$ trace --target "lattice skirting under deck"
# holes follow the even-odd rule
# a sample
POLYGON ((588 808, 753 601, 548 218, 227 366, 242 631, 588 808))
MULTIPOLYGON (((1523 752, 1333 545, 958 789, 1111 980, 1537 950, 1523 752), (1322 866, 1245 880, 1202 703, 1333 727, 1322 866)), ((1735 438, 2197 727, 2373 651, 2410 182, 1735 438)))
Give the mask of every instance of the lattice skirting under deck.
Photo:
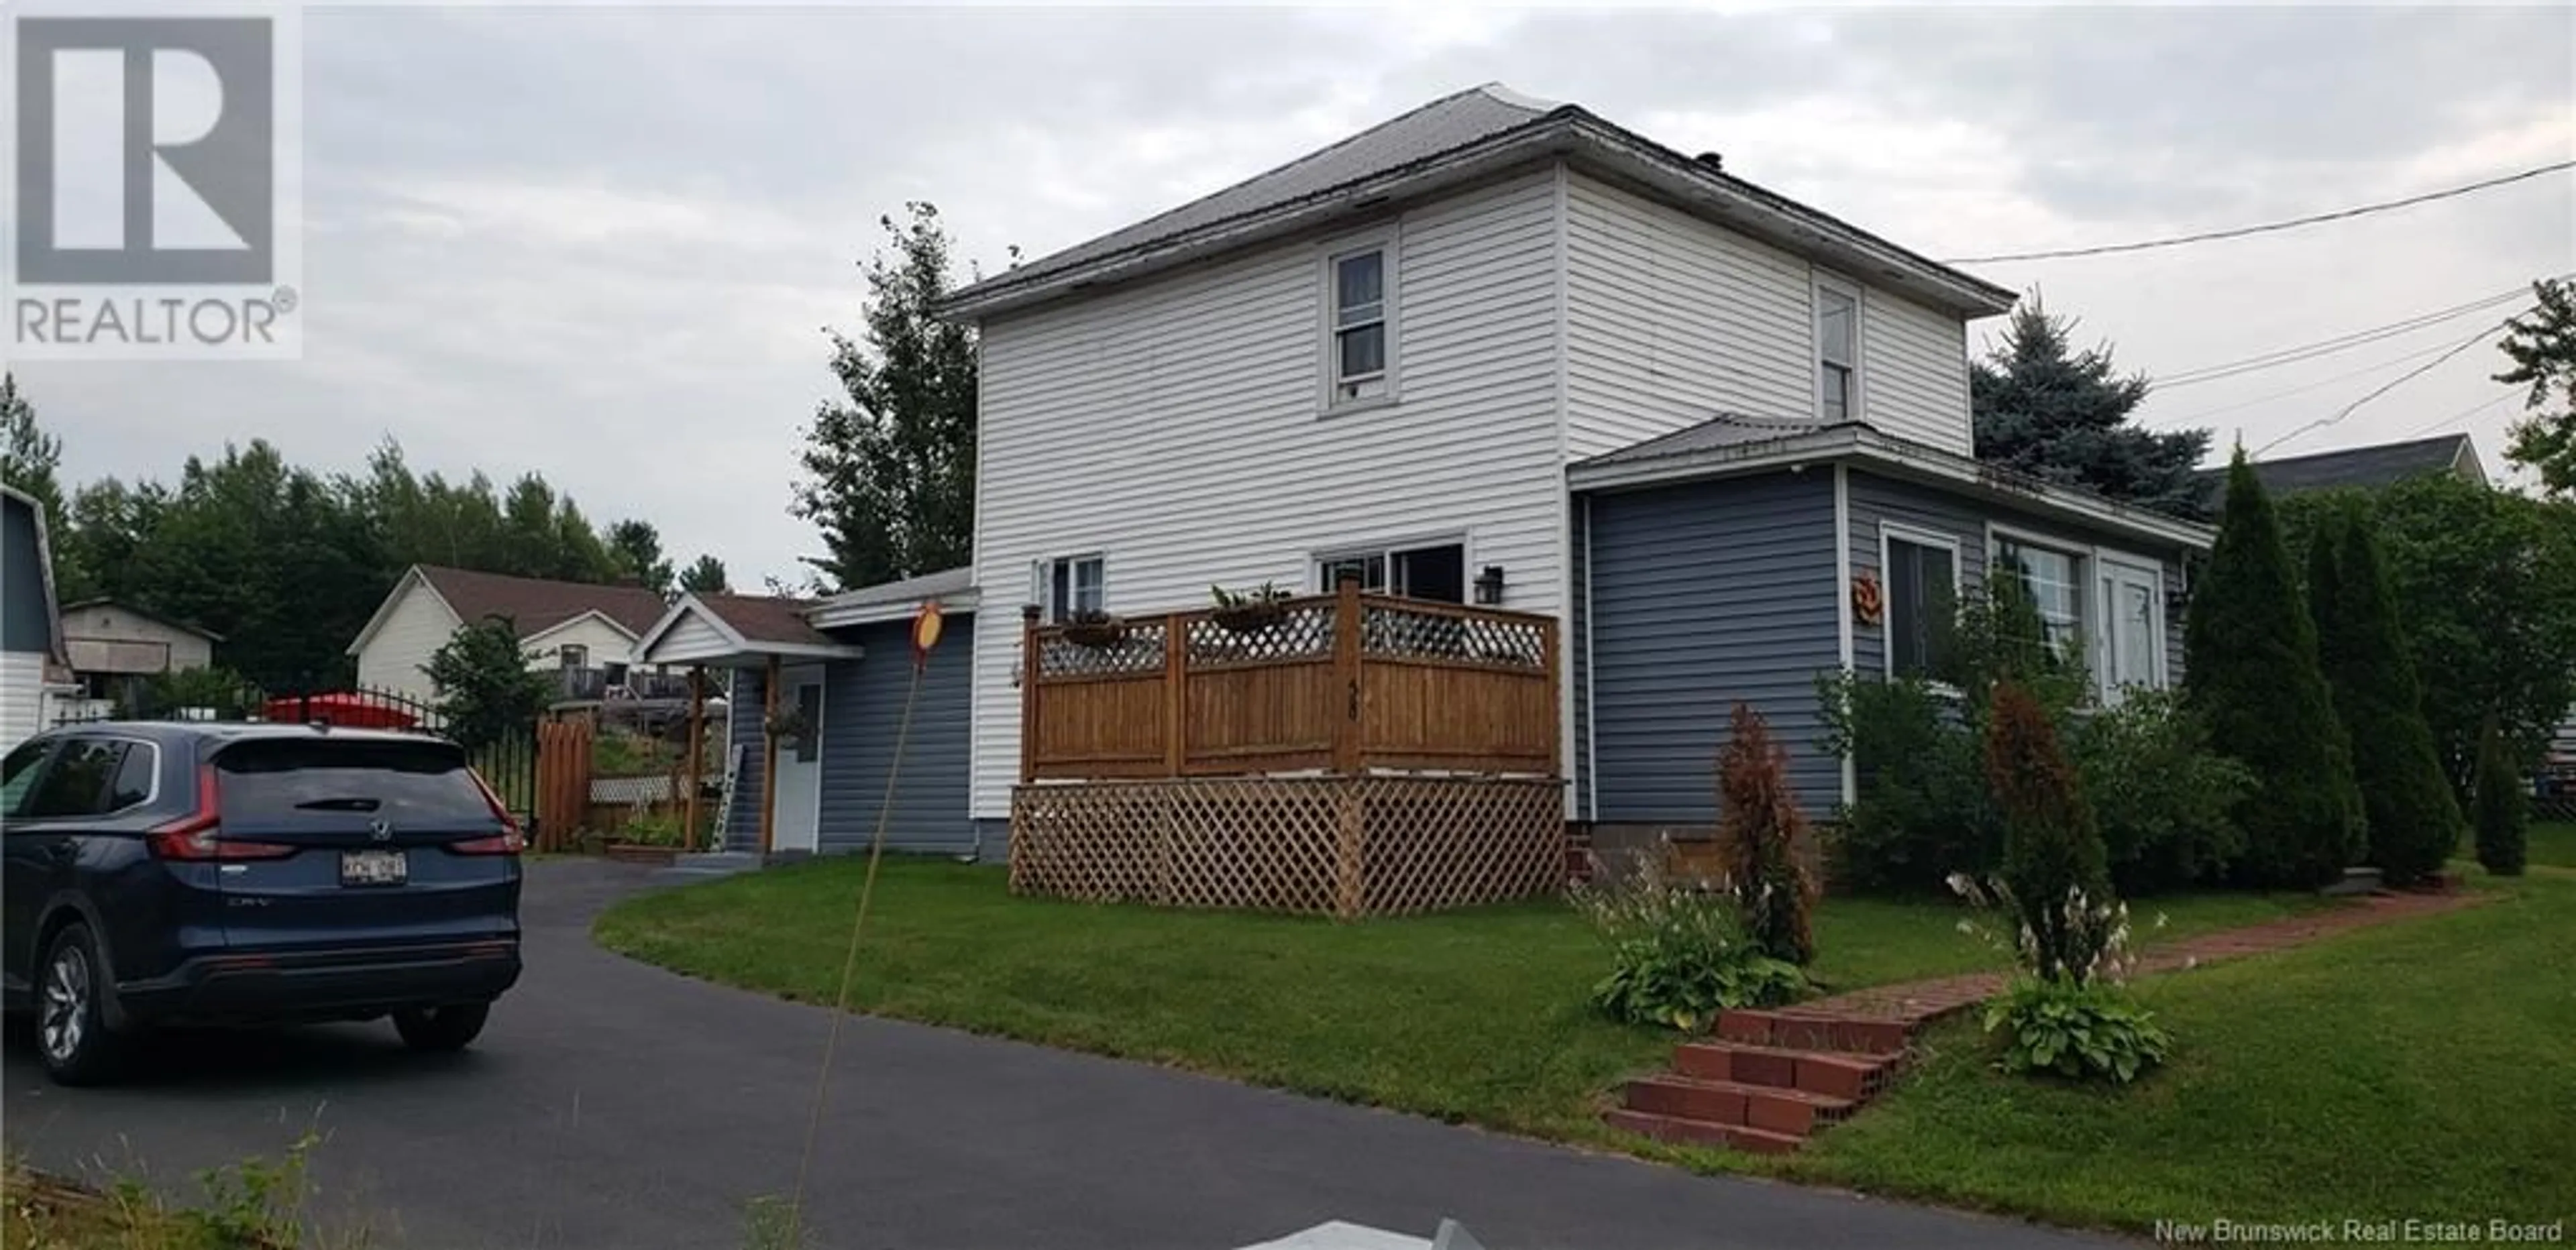
POLYGON ((1563 886, 1566 856, 1561 780, 1529 778, 1376 775, 1359 777, 1233 777, 1021 785, 1013 795, 1009 872, 1014 892, 1079 899, 1360 916, 1417 913, 1546 894, 1563 886))

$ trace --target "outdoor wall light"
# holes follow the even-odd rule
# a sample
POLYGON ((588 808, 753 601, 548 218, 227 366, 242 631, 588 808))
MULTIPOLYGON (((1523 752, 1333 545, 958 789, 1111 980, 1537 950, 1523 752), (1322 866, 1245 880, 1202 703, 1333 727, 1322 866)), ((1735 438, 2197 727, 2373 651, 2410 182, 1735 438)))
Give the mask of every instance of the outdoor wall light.
POLYGON ((1487 565, 1474 582, 1475 602, 1481 606, 1499 606, 1503 600, 1505 577, 1503 567, 1496 565, 1487 565))

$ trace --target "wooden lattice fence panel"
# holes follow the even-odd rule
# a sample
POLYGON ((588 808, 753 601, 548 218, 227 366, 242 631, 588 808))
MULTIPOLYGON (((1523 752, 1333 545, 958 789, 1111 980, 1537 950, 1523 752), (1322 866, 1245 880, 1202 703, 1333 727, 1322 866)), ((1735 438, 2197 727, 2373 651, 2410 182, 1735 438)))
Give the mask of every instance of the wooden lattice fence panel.
POLYGON ((1165 906, 1254 909, 1349 916, 1422 912, 1547 893, 1559 882, 1564 860, 1560 783, 1554 780, 1380 775, 1361 777, 1239 777, 1023 786, 1014 793, 1010 876, 1015 892, 1097 901, 1142 901, 1165 906))

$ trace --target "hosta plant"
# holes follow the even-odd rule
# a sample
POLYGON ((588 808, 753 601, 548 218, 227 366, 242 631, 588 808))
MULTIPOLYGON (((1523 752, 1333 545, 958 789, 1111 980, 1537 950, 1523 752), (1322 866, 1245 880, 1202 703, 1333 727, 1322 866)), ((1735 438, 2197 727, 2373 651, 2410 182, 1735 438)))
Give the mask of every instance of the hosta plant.
POLYGON ((1806 978, 1796 966, 1765 954, 1747 933, 1733 893, 1725 888, 1706 890, 1673 879, 1658 857, 1648 857, 1629 875, 1595 873, 1595 881, 1574 891, 1574 903, 1610 946, 1613 968, 1593 989, 1594 1005, 1616 1019, 1698 1033, 1711 1027, 1721 1009, 1778 1005, 1791 1000, 1806 989, 1806 978))
POLYGON ((1989 1034, 2001 1034, 2005 1043, 1997 1066, 2009 1074, 2045 1073, 2076 1080, 2103 1080, 2124 1085, 2165 1060, 2172 1044, 2170 1036, 2122 987, 2110 981, 2079 982, 2022 977, 1985 1006, 1984 1025, 1989 1034))

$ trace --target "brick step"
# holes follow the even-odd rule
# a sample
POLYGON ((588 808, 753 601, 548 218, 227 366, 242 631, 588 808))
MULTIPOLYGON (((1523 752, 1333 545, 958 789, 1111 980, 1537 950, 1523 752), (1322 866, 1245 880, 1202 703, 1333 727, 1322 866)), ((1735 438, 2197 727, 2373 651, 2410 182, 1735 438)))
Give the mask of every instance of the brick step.
POLYGON ((1723 1041, 1794 1050, 1831 1051, 1870 1055, 1901 1054, 1911 1042, 1912 1026, 1902 1020, 1802 1014, 1794 1009, 1781 1011, 1731 1010, 1721 1012, 1715 1035, 1723 1041))
POLYGON ((1796 1090, 1850 1100, 1863 1100, 1880 1091, 1900 1062, 1898 1056, 1816 1052, 1719 1041, 1683 1043, 1675 1048, 1674 1066, 1679 1074, 1692 1079, 1796 1090))
POLYGON ((1854 1100, 1798 1090, 1670 1075, 1634 1079, 1625 1087, 1624 1100, 1630 1110, 1715 1123, 1742 1124, 1772 1132, 1803 1136, 1848 1116, 1858 1104, 1854 1100))
POLYGON ((1756 1128, 1748 1125, 1718 1123, 1626 1109, 1615 1109, 1604 1113, 1604 1121, 1614 1128, 1666 1142, 1726 1147, 1763 1153, 1791 1153, 1803 1146, 1803 1137, 1756 1128))

